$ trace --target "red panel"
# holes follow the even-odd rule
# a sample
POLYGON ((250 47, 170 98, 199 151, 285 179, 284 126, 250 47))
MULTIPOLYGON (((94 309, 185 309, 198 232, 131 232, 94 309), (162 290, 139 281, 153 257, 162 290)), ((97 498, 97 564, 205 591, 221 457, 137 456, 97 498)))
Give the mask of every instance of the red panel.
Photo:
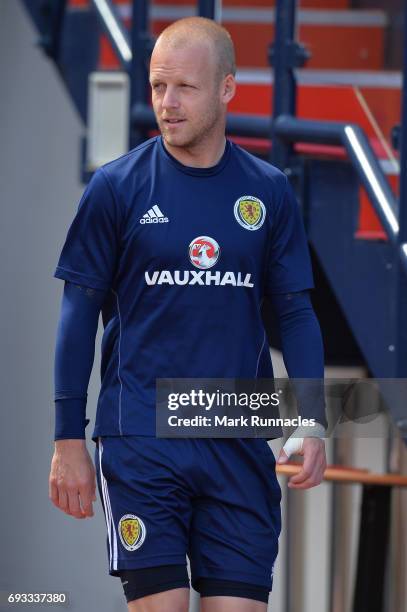
POLYGON ((393 127, 400 122, 401 106, 401 89, 395 88, 372 88, 362 87, 360 90, 383 134, 388 142, 390 139, 390 134, 393 127))
MULTIPOLYGON (((349 0, 299 0, 299 4, 300 8, 340 9, 345 9, 349 8, 349 0)), ((223 0, 222 5, 225 7, 237 7, 256 8, 260 7, 265 8, 270 8, 274 7, 275 3, 273 0, 223 0)), ((183 6, 191 6, 195 4, 195 0, 156 0, 151 4, 158 5, 183 6)))
MULTIPOLYGON (((74 7, 90 7, 90 0, 68 0, 68 5, 74 7)), ((131 3, 130 0, 113 0, 113 3, 116 4, 121 5, 119 4, 125 5, 129 5, 130 7, 131 3)))
POLYGON ((236 56, 236 62, 239 67, 268 67, 267 57, 268 47, 274 38, 274 25, 232 23, 225 22, 223 25, 229 32, 235 44, 236 56))
POLYGON ((346 9, 350 8, 350 0, 299 0, 299 8, 302 9, 308 8, 315 9, 313 8, 326 9, 346 9))
POLYGON ((169 0, 153 0, 151 5, 157 6, 164 5, 169 6, 167 5, 174 6, 192 6, 196 5, 195 0, 175 0, 177 1, 169 0))
MULTIPOLYGON (((360 186, 359 195, 359 199, 360 203, 358 228, 355 237, 361 239, 374 239, 372 240, 382 239, 387 240, 387 236, 376 213, 364 188, 360 186)), ((387 177, 395 195, 399 197, 399 175, 388 175, 387 177)))
POLYGON ((266 115, 270 113, 272 109, 272 87, 270 86, 257 84, 238 84, 236 96, 229 105, 229 109, 231 112, 260 114, 261 115, 266 115))
POLYGON ((346 69, 348 68, 362 70, 378 70, 383 67, 384 47, 384 28, 360 26, 356 27, 340 26, 331 26, 305 25, 300 27, 299 39, 310 49, 312 56, 306 66, 310 68, 346 69))
POLYGON ((157 35, 173 22, 166 20, 167 21, 161 20, 155 20, 151 22, 151 32, 155 35, 157 35))
MULTIPOLYGON (((349 69, 370 70, 381 69, 383 62, 384 29, 377 27, 314 26, 305 25, 300 28, 300 40, 311 50, 312 56, 307 64, 309 68, 349 69)), ((241 67, 268 67, 267 54, 268 46, 274 38, 274 25, 253 23, 246 24, 226 22, 223 24, 230 33, 235 44, 237 65, 241 67)), ((153 30, 155 34, 160 33, 171 21, 157 21, 153 22, 153 30)))
MULTIPOLYGON (((377 148, 382 157, 388 157, 377 139, 376 133, 364 109, 360 104, 353 87, 347 86, 325 86, 301 85, 298 89, 298 115, 302 118, 335 121, 344 121, 356 123, 365 130, 369 138, 377 140, 377 148)), ((266 115, 270 113, 272 109, 273 86, 258 84, 238 84, 237 94, 230 106, 230 110, 234 112, 251 113, 266 115)), ((385 94, 387 90, 383 90, 382 104, 387 109, 385 94)))
MULTIPOLYGON (((333 121, 343 121, 356 123, 364 129, 370 139, 375 150, 381 158, 387 159, 388 155, 377 135, 368 115, 360 104, 353 87, 347 86, 323 86, 301 85, 298 90, 298 115, 303 118, 333 121)), ((230 111, 246 113, 268 114, 272 108, 272 87, 264 85, 238 84, 236 99, 232 101, 230 111)), ((396 96, 394 90, 384 88, 381 92, 381 99, 384 120, 390 124, 397 118, 399 111, 399 104, 394 101, 400 99, 400 91, 396 96)))
MULTIPOLYGON (((310 155, 314 158, 326 159, 330 158, 346 160, 347 158, 346 150, 341 147, 325 145, 319 145, 299 143, 294 146, 295 151, 302 155, 310 155)), ((263 154, 269 152, 271 148, 271 141, 267 139, 233 136, 228 137, 238 144, 250 150, 250 151, 263 154)))
POLYGON ((298 96, 298 112, 300 117, 311 119, 316 119, 334 121, 344 121, 356 123, 364 129, 370 138, 376 136, 373 128, 364 110, 360 105, 358 100, 352 87, 340 86, 300 86, 298 96))
POLYGON ((99 60, 99 70, 114 70, 120 68, 120 63, 108 39, 105 35, 100 35, 99 60))

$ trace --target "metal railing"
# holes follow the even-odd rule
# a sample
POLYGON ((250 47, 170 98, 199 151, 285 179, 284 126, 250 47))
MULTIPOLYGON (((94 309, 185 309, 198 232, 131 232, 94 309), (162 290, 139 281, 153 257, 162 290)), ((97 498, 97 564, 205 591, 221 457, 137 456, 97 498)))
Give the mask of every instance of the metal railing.
MULTIPOLYGON (((272 133, 284 141, 292 143, 299 142, 317 144, 340 145, 345 148, 362 184, 365 188, 377 213, 391 243, 399 250, 400 258, 403 268, 407 275, 407 244, 399 244, 398 204, 386 177, 364 132, 359 126, 352 124, 304 120, 287 115, 281 115, 274 121, 269 118, 247 114, 235 114, 231 113, 228 117, 227 126, 227 133, 233 135, 264 138, 272 133)), ((146 130, 157 129, 153 110, 149 107, 142 105, 137 105, 132 108, 131 119, 133 124, 146 130)))
POLYGON ((341 145, 346 149, 348 156, 356 171, 361 182, 365 188, 390 241, 394 246, 398 248, 402 265, 407 275, 407 245, 399 245, 398 204, 388 181, 372 148, 363 130, 358 125, 352 124, 303 120, 289 116, 281 115, 276 121, 275 130, 279 137, 291 142, 302 142, 335 145, 341 145))
MULTIPOLYGON (((295 92, 295 82, 291 73, 294 68, 302 64, 306 56, 301 46, 297 46, 289 37, 293 35, 295 10, 292 2, 284 1, 280 11, 277 5, 276 20, 280 25, 273 51, 273 62, 276 66, 275 73, 275 88, 274 119, 248 114, 228 114, 227 134, 262 138, 272 136, 287 144, 296 142, 317 143, 344 146, 353 165, 372 202, 389 239, 399 250, 403 268, 407 273, 407 243, 399 243, 398 204, 385 175, 364 132, 359 126, 352 124, 303 120, 295 118, 295 92), (279 45, 287 51, 288 59, 282 60, 279 45)), ((132 52, 127 31, 123 26, 116 12, 115 6, 108 0, 92 0, 101 22, 124 68, 131 72, 135 83, 132 98, 131 124, 134 129, 147 131, 158 128, 153 114, 143 90, 148 89, 145 56, 151 49, 151 40, 148 35, 148 2, 138 0, 134 4, 134 27, 132 31, 132 52), (135 60, 136 54, 140 59, 135 60)), ((208 16, 214 15, 216 0, 209 0, 201 3, 199 13, 208 16)))
POLYGON ((92 4, 96 12, 101 28, 107 36, 119 60, 122 67, 125 71, 130 71, 131 63, 133 56, 130 39, 127 30, 124 26, 118 14, 116 6, 109 0, 92 0, 92 4))

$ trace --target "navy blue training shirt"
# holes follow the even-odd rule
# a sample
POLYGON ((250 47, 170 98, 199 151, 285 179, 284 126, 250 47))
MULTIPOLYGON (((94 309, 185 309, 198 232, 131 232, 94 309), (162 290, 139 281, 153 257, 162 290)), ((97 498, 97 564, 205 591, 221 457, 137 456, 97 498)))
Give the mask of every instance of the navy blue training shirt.
POLYGON ((155 137, 123 156, 101 167, 93 176, 83 195, 60 257, 54 276, 84 286, 108 291, 102 310, 104 329, 102 344, 101 385, 93 437, 113 435, 155 435, 155 378, 273 378, 272 364, 260 311, 262 296, 306 290, 314 285, 305 233, 298 206, 285 174, 229 141, 218 164, 210 168, 185 167, 167 152, 160 137, 155 137))

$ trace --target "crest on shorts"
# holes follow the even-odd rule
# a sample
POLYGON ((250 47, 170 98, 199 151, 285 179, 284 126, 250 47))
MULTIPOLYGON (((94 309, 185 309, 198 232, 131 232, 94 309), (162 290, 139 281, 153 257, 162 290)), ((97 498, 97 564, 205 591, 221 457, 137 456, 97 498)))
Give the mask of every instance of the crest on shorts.
POLYGON ((144 542, 146 534, 146 529, 142 520, 134 514, 127 514, 122 516, 119 522, 118 529, 120 538, 123 545, 128 551, 133 551, 139 548, 144 542))
POLYGON ((234 209, 234 215, 239 224, 246 229, 251 230, 257 230, 263 225, 266 214, 266 210, 262 201, 254 196, 247 195, 241 197, 235 202, 234 209))

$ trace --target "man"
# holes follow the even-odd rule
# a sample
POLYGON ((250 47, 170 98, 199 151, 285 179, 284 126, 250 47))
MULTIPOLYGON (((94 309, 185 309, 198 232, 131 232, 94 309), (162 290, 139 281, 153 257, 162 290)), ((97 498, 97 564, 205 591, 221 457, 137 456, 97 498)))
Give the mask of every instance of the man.
MULTIPOLYGON (((309 256, 298 208, 285 175, 225 139, 226 108, 236 92, 233 43, 225 29, 205 18, 186 18, 171 25, 159 36, 151 58, 150 73, 153 106, 161 134, 98 170, 85 191, 62 252, 55 276, 66 280, 57 340, 55 369, 56 403, 55 451, 50 473, 50 497, 56 506, 76 519, 92 516, 95 497, 95 471, 85 445, 85 414, 87 386, 94 356, 94 343, 100 309, 105 329, 102 345, 102 383, 93 435, 98 486, 106 519, 109 574, 121 577, 130 612, 187 612, 190 591, 185 556, 190 559, 192 584, 200 593, 203 612, 262 612, 266 610, 281 525, 279 490, 273 453, 264 439, 164 439, 155 437, 155 379, 160 378, 273 378, 273 372, 260 312, 263 295, 269 294, 280 321, 284 358, 290 377, 323 378, 323 354, 320 332, 307 291, 313 284, 309 256)), ((325 466, 324 440, 305 436, 302 429, 279 454, 282 462, 293 452, 304 453, 303 470, 289 481, 292 488, 306 488, 320 484, 325 466)), ((326 423, 323 412, 315 410, 321 431, 326 423)))

